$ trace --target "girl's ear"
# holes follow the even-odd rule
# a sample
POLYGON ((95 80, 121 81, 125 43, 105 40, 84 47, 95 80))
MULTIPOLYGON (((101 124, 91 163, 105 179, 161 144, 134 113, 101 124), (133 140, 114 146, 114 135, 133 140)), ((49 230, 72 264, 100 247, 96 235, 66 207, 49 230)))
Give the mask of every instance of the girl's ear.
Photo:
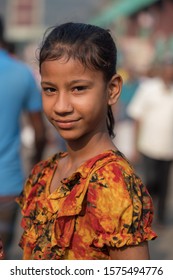
POLYGON ((122 87, 123 82, 122 78, 119 74, 115 74, 111 79, 109 82, 108 87, 108 105, 114 105, 117 101, 120 95, 122 87))

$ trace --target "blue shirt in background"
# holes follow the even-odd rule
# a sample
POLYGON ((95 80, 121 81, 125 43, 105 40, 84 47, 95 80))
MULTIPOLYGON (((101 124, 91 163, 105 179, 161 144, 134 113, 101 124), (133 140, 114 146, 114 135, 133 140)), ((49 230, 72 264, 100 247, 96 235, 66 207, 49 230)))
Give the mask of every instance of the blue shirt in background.
POLYGON ((41 111, 42 107, 40 90, 39 90, 36 82, 31 70, 22 62, 13 58, 4 50, 0 50, 0 196, 18 195, 22 190, 24 179, 24 174, 20 154, 21 145, 20 144, 20 134, 21 130, 20 125, 22 111, 41 111))

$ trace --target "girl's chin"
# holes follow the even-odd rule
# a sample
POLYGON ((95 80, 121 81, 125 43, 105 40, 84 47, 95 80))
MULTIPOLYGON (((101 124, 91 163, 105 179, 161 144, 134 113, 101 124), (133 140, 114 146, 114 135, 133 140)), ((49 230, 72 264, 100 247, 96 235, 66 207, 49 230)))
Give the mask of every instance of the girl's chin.
POLYGON ((70 141, 74 141, 80 139, 81 136, 77 134, 70 131, 63 131, 57 130, 59 134, 61 137, 62 138, 67 142, 70 141))
POLYGON ((79 133, 72 131, 62 131, 58 130, 58 132, 61 137, 62 138, 63 138, 65 142, 72 142, 77 141, 77 143, 85 141, 85 139, 88 139, 88 135, 86 133, 82 134, 81 132, 77 132, 79 133))

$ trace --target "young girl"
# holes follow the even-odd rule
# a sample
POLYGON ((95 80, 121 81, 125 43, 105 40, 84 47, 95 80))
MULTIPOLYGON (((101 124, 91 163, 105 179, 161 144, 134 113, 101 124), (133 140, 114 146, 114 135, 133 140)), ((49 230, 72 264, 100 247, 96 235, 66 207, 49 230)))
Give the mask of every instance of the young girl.
POLYGON ((45 114, 57 131, 66 142, 67 152, 56 154, 50 158, 39 163, 34 167, 25 185, 24 190, 18 200, 21 207, 23 216, 22 225, 24 232, 19 245, 24 249, 24 259, 91 259, 96 260, 125 259, 149 259, 147 241, 155 238, 156 234, 152 231, 151 226, 153 215, 152 201, 146 189, 125 157, 117 149, 112 142, 114 122, 111 106, 117 102, 121 91, 122 79, 116 72, 116 46, 109 32, 101 28, 87 24, 73 23, 67 23, 56 27, 49 33, 43 42, 39 56, 43 106, 45 114))

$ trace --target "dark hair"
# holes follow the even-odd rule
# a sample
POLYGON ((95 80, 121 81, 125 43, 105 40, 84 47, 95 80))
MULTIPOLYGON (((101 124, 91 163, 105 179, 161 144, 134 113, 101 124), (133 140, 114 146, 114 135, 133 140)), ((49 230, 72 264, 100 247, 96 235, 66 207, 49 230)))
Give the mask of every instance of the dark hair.
MULTIPOLYGON (((41 72, 41 66, 44 61, 49 60, 54 60, 59 59, 65 56, 67 60, 71 58, 79 60, 83 65, 91 69, 97 70, 102 72, 106 82, 109 81, 116 72, 117 52, 116 46, 111 36, 109 31, 94 25, 79 23, 74 23, 70 22, 54 27, 52 30, 48 29, 44 37, 42 45, 40 49, 39 56, 39 66, 41 72)), ((114 119, 112 111, 111 106, 108 106, 107 121, 107 126, 110 137, 114 137, 114 119)))

